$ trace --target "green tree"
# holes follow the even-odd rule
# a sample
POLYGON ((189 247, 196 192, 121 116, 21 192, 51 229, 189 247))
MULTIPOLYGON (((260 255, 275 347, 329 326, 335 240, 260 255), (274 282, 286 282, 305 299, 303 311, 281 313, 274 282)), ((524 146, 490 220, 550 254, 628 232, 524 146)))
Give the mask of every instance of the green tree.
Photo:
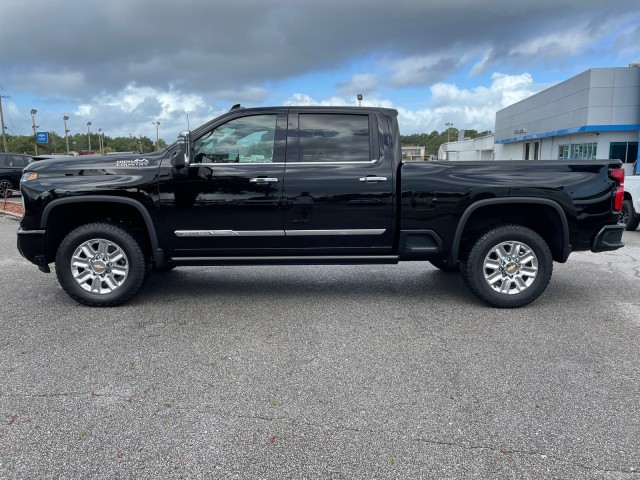
POLYGON ((33 136, 27 136, 7 135, 7 147, 8 151, 16 153, 24 153, 32 155, 36 154, 35 153, 35 149, 34 140, 33 136))

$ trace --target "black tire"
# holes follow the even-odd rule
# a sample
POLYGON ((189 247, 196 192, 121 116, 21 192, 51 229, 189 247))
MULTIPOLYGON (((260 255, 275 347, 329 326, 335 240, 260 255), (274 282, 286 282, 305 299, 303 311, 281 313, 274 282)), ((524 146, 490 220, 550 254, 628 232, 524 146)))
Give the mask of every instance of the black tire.
POLYGON ((0 179, 0 199, 8 198, 12 196, 13 190, 15 190, 13 183, 9 179, 3 178, 4 179, 0 179))
POLYGON ((428 260, 432 265, 442 271, 447 272, 460 272, 460 265, 458 261, 454 264, 449 262, 444 259, 436 259, 428 260))
POLYGON ((58 281, 67 294, 81 304, 97 307, 106 307, 124 304, 136 295, 147 280, 151 270, 150 259, 139 242, 131 233, 120 227, 109 223, 97 222, 80 226, 69 233, 63 240, 58 249, 55 262, 58 281))
POLYGON ((632 200, 626 199, 623 203, 619 218, 619 222, 625 225, 625 229, 628 231, 635 231, 638 227, 640 223, 640 216, 634 209, 632 200))
POLYGON ((501 308, 517 308, 529 304, 540 296, 548 286, 553 271, 553 261, 551 251, 543 238, 531 229, 518 225, 505 225, 491 230, 480 237, 472 247, 465 261, 461 263, 464 282, 477 297, 491 306, 501 308))

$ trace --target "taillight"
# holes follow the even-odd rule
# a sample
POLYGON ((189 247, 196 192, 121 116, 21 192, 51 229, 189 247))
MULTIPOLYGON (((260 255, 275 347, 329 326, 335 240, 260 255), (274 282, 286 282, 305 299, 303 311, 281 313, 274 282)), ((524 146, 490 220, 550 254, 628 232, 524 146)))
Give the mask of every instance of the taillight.
POLYGON ((624 178, 625 176, 623 168, 615 168, 610 170, 611 177, 618 182, 618 185, 615 192, 614 197, 614 210, 619 212, 622 208, 624 197, 624 178))

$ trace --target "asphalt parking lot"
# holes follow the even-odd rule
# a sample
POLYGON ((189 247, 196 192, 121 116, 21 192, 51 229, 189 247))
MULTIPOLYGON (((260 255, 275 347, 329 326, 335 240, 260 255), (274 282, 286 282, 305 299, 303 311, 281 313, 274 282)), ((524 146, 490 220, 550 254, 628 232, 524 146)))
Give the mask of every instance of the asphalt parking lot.
POLYGON ((465 289, 459 275, 440 272, 418 261, 394 266, 184 268, 154 276, 135 300, 120 308, 96 309, 78 305, 63 293, 53 274, 43 274, 19 256, 15 246, 17 219, 0 214, 0 479, 53 478, 456 478, 481 479, 500 478, 623 479, 640 477, 640 231, 625 233, 625 249, 604 254, 574 253, 566 265, 557 264, 548 291, 532 305, 518 310, 501 310, 484 307, 465 289))

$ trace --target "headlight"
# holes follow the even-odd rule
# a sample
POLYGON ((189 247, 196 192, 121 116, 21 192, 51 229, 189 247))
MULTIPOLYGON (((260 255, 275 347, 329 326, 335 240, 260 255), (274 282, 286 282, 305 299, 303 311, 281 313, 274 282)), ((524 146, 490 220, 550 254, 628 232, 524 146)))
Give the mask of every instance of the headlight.
POLYGON ((21 181, 22 182, 23 182, 35 180, 38 178, 38 173, 36 172, 25 172, 22 174, 21 181))

